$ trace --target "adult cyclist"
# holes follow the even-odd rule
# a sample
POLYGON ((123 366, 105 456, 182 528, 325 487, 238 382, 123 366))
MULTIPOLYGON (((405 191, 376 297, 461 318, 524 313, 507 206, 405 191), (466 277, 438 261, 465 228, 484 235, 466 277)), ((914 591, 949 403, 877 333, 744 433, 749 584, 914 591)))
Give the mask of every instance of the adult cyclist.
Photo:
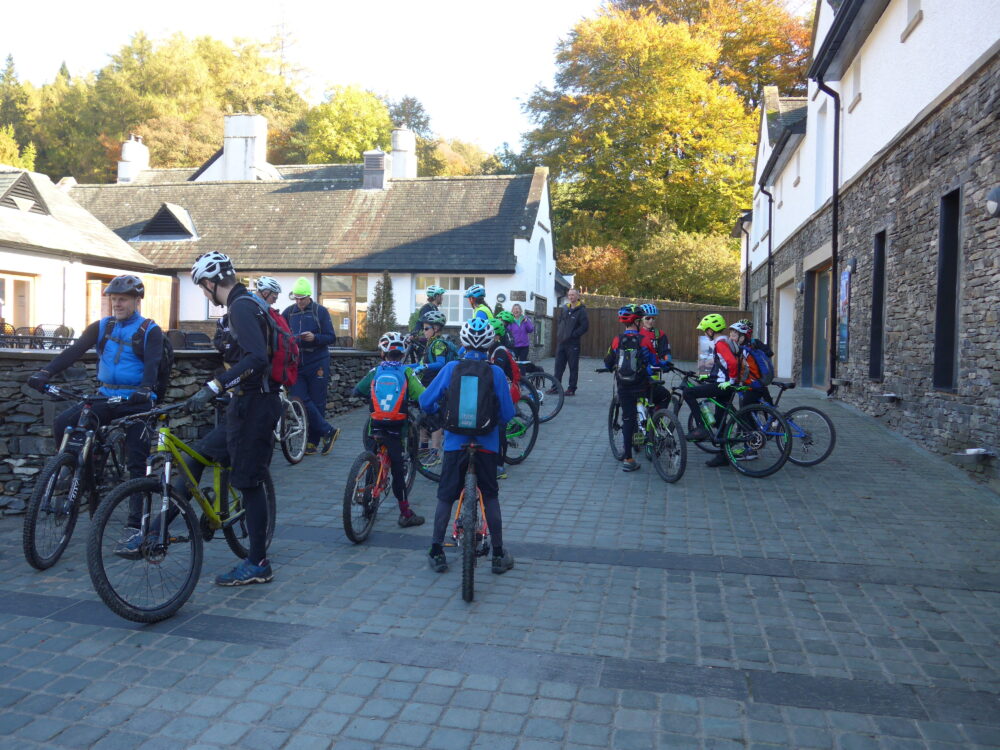
POLYGON ((423 324, 427 313, 439 311, 446 290, 440 286, 432 284, 427 287, 425 291, 427 300, 417 313, 414 323, 410 331, 411 336, 417 337, 421 333, 423 324))
POLYGON ((492 311, 485 302, 486 291, 484 286, 480 284, 474 284, 468 288, 464 294, 464 297, 469 300, 469 303, 473 310, 473 318, 480 318, 489 321, 495 317, 492 311))

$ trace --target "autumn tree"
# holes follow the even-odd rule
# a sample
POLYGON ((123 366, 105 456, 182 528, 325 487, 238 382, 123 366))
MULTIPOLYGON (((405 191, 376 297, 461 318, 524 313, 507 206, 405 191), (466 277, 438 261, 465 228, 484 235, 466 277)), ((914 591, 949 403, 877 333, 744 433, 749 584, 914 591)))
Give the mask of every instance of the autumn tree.
POLYGON ((360 163, 364 151, 376 148, 389 150, 392 125, 388 109, 383 101, 373 93, 354 86, 335 86, 328 92, 326 101, 309 110, 305 117, 304 131, 297 141, 307 163, 360 163))
POLYGON ((558 261, 558 267, 562 272, 575 275, 575 285, 589 293, 598 294, 618 294, 630 287, 629 258, 623 249, 608 245, 609 246, 580 246, 572 248, 572 251, 561 255, 558 261))
POLYGON ((624 286, 627 293, 637 297, 656 298, 716 305, 737 305, 739 301, 739 266, 740 258, 738 241, 722 233, 710 234, 679 231, 668 225, 633 255, 629 271, 629 283, 624 286))
POLYGON ((678 23, 688 26, 693 36, 705 39, 718 50, 718 58, 710 65, 714 79, 734 88, 748 109, 755 109, 761 102, 763 85, 776 85, 783 95, 804 94, 811 36, 811 19, 795 17, 781 0, 612 0, 611 5, 619 9, 653 13, 662 23, 678 23))

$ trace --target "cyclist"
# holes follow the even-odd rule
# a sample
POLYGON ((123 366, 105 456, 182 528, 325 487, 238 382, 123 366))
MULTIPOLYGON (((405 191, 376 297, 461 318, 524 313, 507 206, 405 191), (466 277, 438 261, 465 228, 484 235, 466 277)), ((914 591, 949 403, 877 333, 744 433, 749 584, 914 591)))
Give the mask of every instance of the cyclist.
MULTIPOLYGON (((713 364, 706 383, 684 389, 683 398, 690 408, 692 414, 699 415, 699 399, 710 397, 726 405, 731 401, 738 378, 740 353, 738 345, 726 335, 720 335, 726 328, 725 320, 720 314, 712 313, 703 317, 696 329, 703 332, 713 344, 713 364)), ((688 440, 704 440, 711 437, 707 429, 700 425, 687 435, 688 440)), ((710 467, 719 467, 728 465, 728 461, 721 451, 706 463, 710 467)), ((716 421, 722 420, 721 410, 716 409, 716 421)))
POLYGON ((514 303, 510 313, 512 320, 506 321, 513 340, 513 350, 518 361, 527 361, 529 357, 530 336, 534 331, 534 325, 530 318, 525 317, 521 305, 514 303))
MULTIPOLYGON (((51 378, 67 369, 91 348, 95 348, 99 356, 97 371, 100 394, 109 398, 118 397, 125 400, 115 404, 99 401, 93 405, 93 413, 103 425, 114 419, 148 410, 156 398, 154 391, 163 350, 163 333, 159 326, 139 313, 140 302, 144 297, 144 284, 138 276, 122 274, 112 280, 102 294, 110 298, 112 314, 89 325, 73 345, 64 350, 45 367, 28 378, 27 385, 41 392, 51 378)), ((131 479, 144 476, 150 444, 143 423, 136 422, 125 427, 126 461, 131 479)), ((67 428, 76 424, 83 407, 81 403, 58 414, 53 421, 53 434, 58 447, 67 428)), ((140 522, 139 507, 130 505, 129 529, 138 529, 140 522)))
POLYGON ((192 280, 213 304, 227 307, 234 363, 230 368, 207 383, 186 402, 190 411, 200 410, 219 394, 230 390, 234 392, 225 415, 225 428, 228 453, 232 460, 230 483, 242 492, 249 543, 249 556, 229 572, 216 577, 216 585, 231 586, 270 582, 273 578, 272 566, 266 556, 267 507, 263 483, 273 454, 274 442, 273 432, 280 415, 279 384, 271 379, 268 343, 272 324, 259 304, 250 300, 240 303, 241 297, 249 297, 251 293, 238 281, 230 257, 213 250, 198 257, 192 267, 192 280))
POLYGON ((666 333, 655 327, 658 314, 658 310, 654 303, 645 303, 639 306, 642 316, 639 331, 646 345, 654 351, 661 363, 668 363, 672 359, 670 346, 666 333))
POLYGON ((270 306, 277 303, 281 290, 281 286, 274 278, 267 276, 260 276, 255 283, 255 293, 266 303, 270 306))
POLYGON ((513 340, 510 334, 508 326, 514 321, 514 317, 510 311, 502 310, 490 321, 498 340, 497 345, 502 346, 509 350, 513 356, 513 340))
POLYGON ((484 286, 480 284, 474 284, 468 288, 464 294, 473 310, 474 316, 480 318, 487 320, 491 320, 495 317, 491 309, 485 303, 485 299, 486 291, 484 286))
POLYGON ((282 313, 299 342, 301 357, 297 380, 290 390, 292 395, 300 398, 306 407, 308 418, 306 455, 312 455, 320 451, 324 456, 329 453, 341 432, 326 421, 327 396, 330 377, 330 353, 328 347, 337 343, 329 311, 312 300, 312 284, 304 277, 300 277, 296 282, 289 296, 296 303, 287 307, 282 313))
MULTIPOLYGON (((637 426, 637 399, 650 389, 650 375, 652 370, 658 367, 659 361, 655 353, 645 342, 638 329, 641 312, 636 304, 628 304, 618 310, 618 319, 625 327, 623 333, 614 337, 605 359, 605 366, 616 373, 618 398, 621 409, 624 446, 623 472, 632 472, 641 468, 633 456, 633 441, 637 426)), ((663 400, 668 396, 662 386, 656 386, 660 389, 657 393, 658 400, 663 400)))
POLYGON ((447 322, 445 314, 436 309, 424 313, 421 317, 422 331, 427 343, 421 358, 421 362, 415 370, 424 386, 428 385, 434 377, 446 363, 456 356, 453 349, 441 335, 442 330, 447 322))
POLYGON ((432 284, 426 288, 425 293, 427 300, 424 305, 420 308, 410 334, 416 336, 421 332, 424 316, 428 313, 434 311, 439 311, 441 305, 443 301, 443 296, 446 292, 445 288, 432 284))
POLYGON ((772 403, 768 387, 761 382, 761 374, 756 361, 751 351, 759 345, 770 358, 773 353, 759 342, 754 342, 752 338, 753 326, 751 319, 741 319, 730 326, 730 336, 741 349, 740 376, 740 383, 750 388, 740 392, 740 403, 741 407, 760 402, 772 403))
MULTIPOLYGON (((495 365, 491 365, 494 414, 490 414, 492 427, 489 432, 474 438, 480 449, 475 454, 477 482, 483 497, 486 519, 493 541, 492 573, 503 574, 514 566, 513 556, 503 547, 502 522, 499 500, 499 487, 496 479, 497 457, 500 446, 499 435, 504 425, 514 417, 515 412, 503 371, 495 365)), ((445 429, 444 456, 438 490, 431 549, 428 554, 430 567, 437 572, 445 572, 448 568, 443 543, 453 504, 462 491, 464 475, 468 467, 468 455, 464 448, 470 441, 469 437, 445 429)), ((462 325, 460 338, 465 350, 465 359, 484 361, 488 358, 487 350, 494 340, 493 331, 485 320, 473 318, 462 325)), ((419 400, 421 408, 429 414, 438 413, 452 386, 452 374, 461 361, 447 363, 419 400)), ((475 502, 475 498, 467 498, 468 502, 475 502)))
POLYGON ((406 486, 406 469, 403 456, 404 431, 409 429, 407 405, 411 402, 415 402, 425 389, 409 367, 402 364, 406 346, 403 336, 391 330, 380 337, 377 345, 382 353, 382 363, 370 371, 355 387, 356 394, 370 401, 370 410, 375 411, 374 395, 372 391, 372 382, 382 374, 389 374, 399 379, 399 386, 404 388, 400 393, 397 412, 404 417, 396 422, 384 420, 372 425, 371 434, 377 441, 386 446, 390 460, 393 493, 400 511, 398 526, 409 527, 423 525, 425 518, 413 512, 408 501, 406 486))
MULTIPOLYGON (((490 349, 490 362, 498 366, 502 369, 509 384, 512 401, 516 404, 520 399, 520 370, 510 349, 504 342, 510 340, 502 316, 511 314, 503 310, 497 317, 489 321, 495 335, 495 339, 490 349)), ((500 436, 501 447, 498 456, 498 464, 497 475, 498 479, 505 479, 509 476, 504 468, 507 449, 506 431, 501 431, 500 436)))

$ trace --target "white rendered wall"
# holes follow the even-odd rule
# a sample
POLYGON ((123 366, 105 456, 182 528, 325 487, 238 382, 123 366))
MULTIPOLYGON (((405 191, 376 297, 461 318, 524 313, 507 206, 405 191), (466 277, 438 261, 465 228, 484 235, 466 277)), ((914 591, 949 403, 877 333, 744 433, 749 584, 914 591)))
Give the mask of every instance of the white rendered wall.
POLYGON ((794 283, 789 283, 776 290, 777 296, 777 343, 775 347, 776 361, 776 373, 779 377, 792 378, 792 369, 794 361, 793 344, 795 325, 795 309, 796 293, 794 283))

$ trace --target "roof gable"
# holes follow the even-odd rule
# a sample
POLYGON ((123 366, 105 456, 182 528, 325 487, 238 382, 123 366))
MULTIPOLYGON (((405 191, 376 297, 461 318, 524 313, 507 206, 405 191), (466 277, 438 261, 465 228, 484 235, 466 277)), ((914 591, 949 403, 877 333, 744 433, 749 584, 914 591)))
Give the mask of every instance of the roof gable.
POLYGON ((49 215, 49 211, 34 185, 25 172, 18 173, 5 173, 0 176, 0 207, 44 215, 49 215))
POLYGON ((194 224, 190 215, 186 209, 176 204, 164 202, 153 216, 145 225, 137 237, 129 239, 130 241, 157 240, 180 240, 193 239, 196 235, 194 224))

